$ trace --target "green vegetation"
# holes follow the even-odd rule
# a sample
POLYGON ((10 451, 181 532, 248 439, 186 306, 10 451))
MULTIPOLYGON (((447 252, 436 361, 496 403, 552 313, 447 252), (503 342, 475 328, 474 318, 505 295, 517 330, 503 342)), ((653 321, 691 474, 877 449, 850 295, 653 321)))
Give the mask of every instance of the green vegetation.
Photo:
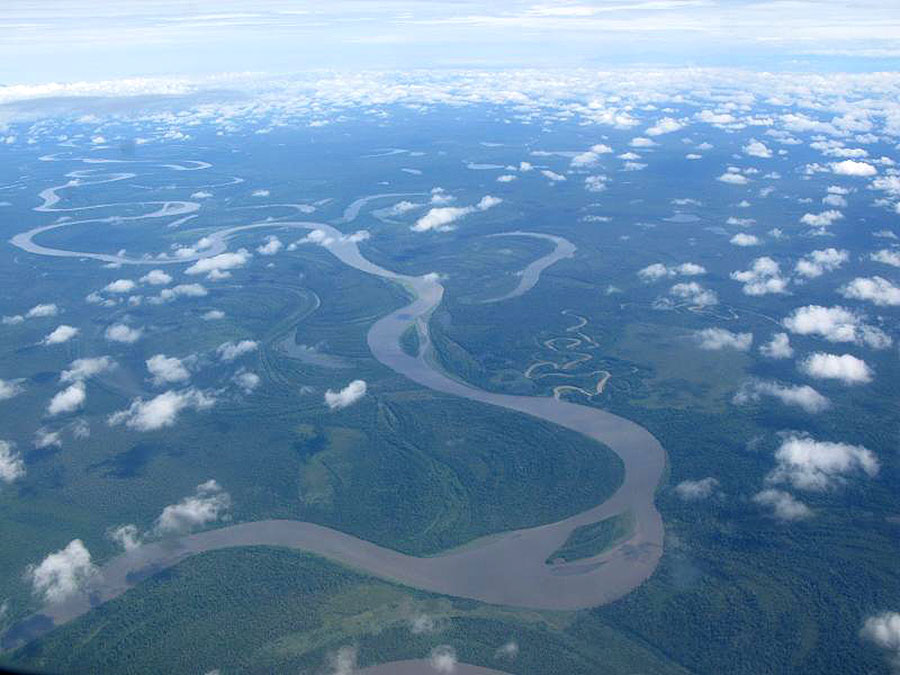
POLYGON ((546 560, 548 564, 558 561, 569 562, 592 557, 603 553, 630 536, 634 526, 634 517, 629 511, 597 522, 581 526, 572 531, 565 543, 546 560))
POLYGON ((644 672, 674 675, 686 672, 623 631, 610 628, 588 614, 565 614, 506 609, 414 591, 362 575, 322 560, 282 549, 256 547, 198 555, 144 582, 135 589, 2 659, 4 666, 67 673, 114 672, 126 675, 148 673, 196 674, 218 669, 223 673, 328 672, 330 658, 341 646, 356 645, 360 666, 426 656, 434 646, 452 644, 462 660, 515 673, 541 673, 545 675, 594 675, 599 672, 621 675, 644 672), (519 648, 515 659, 497 653, 498 648, 513 641, 519 648), (413 632, 413 621, 418 618, 421 626, 413 632))
POLYGON ((403 393, 365 402, 323 424, 297 428, 292 444, 300 462, 296 517, 321 523, 396 549, 422 555, 454 547, 482 535, 552 522, 602 502, 621 482, 622 463, 609 449, 580 435, 523 415, 458 399, 424 393, 403 393))

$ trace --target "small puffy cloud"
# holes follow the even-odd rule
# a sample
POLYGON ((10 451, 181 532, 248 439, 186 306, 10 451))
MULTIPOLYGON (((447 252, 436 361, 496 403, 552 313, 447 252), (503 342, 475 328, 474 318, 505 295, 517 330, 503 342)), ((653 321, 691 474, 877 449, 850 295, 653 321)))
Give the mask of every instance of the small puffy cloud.
POLYGON ((79 329, 68 325, 63 324, 59 326, 50 333, 44 337, 41 343, 45 345, 50 345, 61 344, 67 342, 79 333, 79 329))
POLYGON ((365 396, 367 389, 367 383, 363 380, 354 380, 342 389, 336 392, 330 389, 326 391, 324 398, 325 402, 328 406, 332 410, 345 408, 355 403, 365 396))
POLYGON ((199 275, 204 274, 213 279, 231 271, 243 267, 248 263, 252 256, 247 250, 242 248, 235 252, 227 252, 204 258, 198 260, 185 270, 185 274, 192 275, 199 275))
POLYGON ((749 156, 761 158, 771 158, 773 155, 772 151, 762 142, 755 139, 751 139, 742 149, 744 153, 749 156))
POLYGON ((837 210, 831 209, 818 214, 806 213, 800 218, 800 223, 817 228, 824 228, 839 220, 843 219, 843 214, 837 210))
POLYGON ((108 341, 128 344, 132 344, 140 339, 143 331, 139 328, 133 328, 125 324, 119 323, 108 326, 105 332, 105 337, 108 341))
POLYGON ((673 268, 677 275, 688 276, 697 276, 706 274, 706 269, 701 265, 691 262, 687 262, 678 265, 673 268))
POLYGON ((764 396, 769 396, 777 399, 786 405, 799 407, 809 414, 816 414, 828 408, 830 404, 829 400, 813 388, 807 385, 784 385, 779 383, 753 379, 745 382, 734 396, 732 400, 735 405, 742 405, 758 401, 764 396))
POLYGON ((706 269, 701 265, 691 262, 688 262, 673 266, 667 266, 661 263, 652 264, 638 271, 637 273, 641 280, 647 282, 655 281, 662 278, 680 276, 697 276, 706 274, 706 269))
POLYGON ((462 207, 438 207, 432 208, 423 216, 418 219, 411 229, 416 232, 437 231, 446 231, 452 229, 452 223, 472 213, 487 210, 501 203, 502 199, 487 195, 475 205, 462 207))
POLYGON ((432 648, 429 658, 429 663, 432 669, 438 673, 454 673, 458 660, 455 650, 449 645, 440 645, 432 648))
POLYGON ((275 255, 285 247, 283 243, 277 236, 271 235, 266 238, 265 243, 259 246, 256 250, 260 255, 269 256, 275 255))
POLYGON ((27 318, 43 318, 56 316, 58 314, 59 310, 57 305, 52 303, 45 303, 36 305, 29 309, 25 316, 27 318))
POLYGON ((207 199, 212 197, 214 195, 210 192, 206 191, 197 191, 191 194, 191 199, 207 199))
POLYGON ((887 249, 882 249, 870 255, 870 259, 873 261, 889 265, 895 267, 900 267, 900 251, 887 249))
POLYGON ((480 211, 484 211, 489 209, 502 203, 503 199, 489 195, 485 195, 485 196, 481 198, 475 208, 480 211))
POLYGON ((52 447, 62 447, 62 443, 61 436, 59 431, 51 431, 45 428, 39 428, 35 433, 33 444, 36 449, 44 449, 52 447))
POLYGON ((860 632, 860 636, 864 639, 871 642, 880 648, 888 652, 895 667, 900 667, 900 612, 884 612, 883 613, 867 618, 860 632))
POLYGON ((879 276, 873 277, 858 277, 841 287, 838 292, 845 298, 872 302, 878 306, 895 306, 900 305, 900 288, 888 280, 879 276))
POLYGON ((603 144, 593 145, 589 151, 578 154, 572 158, 570 165, 573 168, 582 168, 595 165, 600 160, 600 155, 614 152, 609 146, 603 144))
POLYGON ((206 321, 219 320, 224 318, 225 314, 223 311, 214 309, 208 311, 203 314, 201 318, 206 321))
POLYGON ((190 374, 181 360, 175 357, 168 357, 163 354, 157 354, 146 360, 146 366, 150 374, 155 385, 160 386, 167 384, 185 382, 190 378, 190 374))
POLYGON ((221 344, 217 347, 216 352, 220 360, 227 362, 231 362, 242 356, 258 349, 258 342, 251 340, 242 340, 237 342, 229 341, 221 344))
POLYGON ((683 125, 678 121, 670 117, 666 117, 659 120, 652 126, 646 129, 645 132, 648 136, 657 136, 677 131, 683 128, 683 125))
POLYGON ((693 307, 704 307, 714 305, 718 303, 718 297, 714 291, 705 288, 697 282, 686 282, 673 285, 669 292, 671 296, 684 300, 693 307))
POLYGON ((149 303, 157 305, 173 301, 179 298, 192 297, 204 297, 208 295, 208 291, 202 284, 196 283, 190 283, 188 284, 179 284, 171 288, 165 288, 161 290, 158 296, 149 298, 149 303))
POLYGON ((826 272, 836 270, 849 260, 849 253, 845 250, 839 250, 835 248, 826 248, 828 249, 816 250, 811 252, 798 261, 795 268, 795 272, 807 278, 815 278, 820 276, 826 272))
POLYGON ((155 269, 150 271, 139 279, 141 283, 153 285, 168 285, 172 280, 172 276, 160 269, 155 269))
POLYGON ((59 602, 80 590, 96 575, 98 570, 92 561, 88 550, 80 539, 74 539, 65 548, 49 555, 40 564, 28 566, 25 577, 31 582, 34 594, 49 602, 59 602))
POLYGON ((802 502, 793 497, 790 493, 775 489, 764 489, 753 496, 753 501, 758 504, 772 509, 772 515, 779 520, 786 521, 793 521, 805 519, 812 516, 812 511, 802 502))
POLYGON ((741 173, 729 171, 727 171, 716 178, 717 180, 724 183, 735 185, 744 185, 748 183, 749 179, 741 173))
POLYGON ((234 375, 233 380, 242 391, 246 394, 250 394, 259 386, 261 379, 257 374, 249 371, 241 370, 234 375))
POLYGON ((106 293, 119 294, 130 293, 138 286, 133 280, 127 279, 118 279, 106 285, 103 289, 106 293))
POLYGON ((257 189, 252 192, 251 196, 259 198, 266 197, 270 197, 270 191, 267 189, 257 189))
POLYGON ((877 174, 877 168, 869 163, 848 159, 843 161, 831 164, 831 169, 835 174, 847 176, 864 177, 870 177, 877 174))
POLYGON ((817 335, 831 342, 846 342, 869 346, 877 349, 889 347, 892 343, 892 339, 878 328, 865 323, 860 315, 840 306, 826 307, 815 305, 808 305, 794 310, 789 316, 782 320, 782 324, 792 333, 803 335, 817 335))
POLYGON ((90 438, 90 426, 86 419, 78 419, 71 423, 71 431, 75 439, 84 440, 90 438))
POLYGON ((696 501, 703 500, 711 496, 719 485, 719 481, 712 477, 709 477, 697 480, 684 480, 675 487, 675 492, 682 500, 689 501, 696 501))
POLYGON ((760 245, 760 240, 757 236, 741 232, 734 235, 729 241, 733 245, 741 247, 750 247, 760 245))
POLYGON ((602 175, 592 175, 586 177, 584 181, 585 188, 587 191, 595 193, 605 191, 607 186, 606 184, 608 180, 606 176, 602 175))
POLYGON ((204 410, 210 408, 215 402, 214 397, 198 390, 191 388, 181 391, 171 390, 145 401, 139 398, 132 401, 129 408, 112 414, 108 419, 108 424, 112 426, 123 423, 129 428, 139 431, 151 431, 174 425, 180 412, 186 409, 204 410))
POLYGON ((767 343, 760 346, 759 350, 762 355, 768 358, 779 359, 791 358, 795 352, 790 344, 789 337, 786 333, 780 332, 773 335, 772 339, 767 343))
POLYGON ((497 182, 505 183, 509 183, 515 181, 518 177, 512 174, 503 174, 497 177, 497 182))
POLYGON ((831 442, 817 441, 808 436, 792 435, 784 439, 775 454, 777 465, 767 477, 767 481, 772 484, 787 483, 797 489, 809 491, 822 491, 842 485, 848 476, 859 475, 874 477, 879 472, 879 462, 874 453, 862 446, 831 442))
POLYGON ((24 390, 21 379, 11 380, 6 380, 0 379, 0 401, 6 400, 18 395, 24 390))
POLYGON ((67 388, 57 393, 51 400, 47 408, 47 413, 52 416, 73 412, 81 407, 84 403, 86 399, 86 389, 84 383, 80 381, 76 381, 67 388))
POLYGON ((4 440, 0 440, 0 481, 7 484, 11 483, 25 475, 26 471, 24 462, 19 454, 15 450, 12 444, 4 440))
POLYGON ((119 526, 108 531, 108 535, 111 540, 121 546, 125 552, 133 551, 141 545, 141 541, 138 528, 133 524, 128 524, 119 526))
POLYGON ((761 296, 769 294, 783 294, 787 292, 788 279, 781 276, 779 264, 770 257, 760 257, 753 260, 749 270, 732 272, 730 278, 743 284, 742 291, 745 295, 756 296, 761 296))
POLYGON ((820 352, 816 352, 810 355, 799 364, 800 370, 811 377, 822 379, 836 379, 848 385, 872 382, 873 376, 872 370, 865 361, 849 354, 838 355, 820 352))
POLYGON ((635 137, 630 141, 629 146, 637 148, 648 148, 657 145, 652 139, 644 137, 635 137))
POLYGON ((694 335, 701 349, 717 351, 724 349, 732 349, 740 351, 746 351, 750 349, 753 339, 752 333, 734 333, 725 329, 719 328, 708 328, 696 332, 694 335))
POLYGON ((63 382, 72 382, 81 381, 108 371, 115 367, 115 361, 106 355, 99 357, 88 357, 76 359, 70 363, 68 370, 61 371, 60 379, 63 382))
POLYGON ((643 268, 637 272, 638 276, 645 282, 655 281, 664 277, 673 276, 670 273, 670 268, 661 263, 655 263, 643 268))
POLYGON ((195 528, 217 521, 226 516, 231 504, 230 495, 214 480, 210 480, 197 486, 193 495, 186 497, 179 502, 165 507, 155 523, 153 530, 154 534, 161 536, 186 533, 195 528))
POLYGON ((407 200, 403 200, 386 209, 384 213, 388 216, 400 216, 421 206, 407 200))
POLYGON ((541 174, 552 182, 563 182, 567 180, 566 176, 563 175, 548 169, 544 169, 546 170, 541 170, 541 174))

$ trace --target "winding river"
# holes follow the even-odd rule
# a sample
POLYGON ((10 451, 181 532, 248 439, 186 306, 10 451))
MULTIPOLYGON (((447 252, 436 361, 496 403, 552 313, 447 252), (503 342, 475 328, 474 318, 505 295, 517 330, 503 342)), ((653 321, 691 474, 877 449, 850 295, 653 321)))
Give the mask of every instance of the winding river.
MULTIPOLYGON (((322 230, 323 247, 344 264, 386 281, 402 285, 410 294, 411 302, 377 321, 368 332, 367 341, 374 358, 392 370, 429 389, 529 415, 578 432, 609 446, 624 462, 624 481, 606 502, 558 522, 487 536, 454 550, 427 558, 407 555, 344 533, 307 522, 276 520, 248 522, 145 544, 108 561, 90 586, 58 603, 45 605, 41 612, 7 630, 0 643, 3 649, 19 646, 121 594, 157 572, 203 552, 243 546, 281 546, 314 553, 372 575, 427 591, 503 605, 552 610, 575 610, 610 603, 633 590, 653 573, 662 553, 663 523, 654 503, 654 493, 665 466, 665 453, 659 442, 642 426, 605 411, 549 397, 516 396, 485 391, 450 377, 436 366, 428 336, 428 319, 442 300, 444 289, 437 275, 407 276, 380 267, 361 255, 357 241, 330 225, 316 222, 271 220, 221 230, 209 236, 213 244, 197 256, 207 256, 226 250, 231 237, 250 230, 322 230), (634 529, 630 539, 593 559, 551 565, 544 562, 564 543, 574 529, 626 511, 633 513, 634 529), (400 348, 400 337, 411 324, 419 327, 421 352, 413 357, 400 348)), ((11 243, 33 254, 89 257, 124 264, 145 264, 145 260, 113 255, 77 253, 42 247, 31 240, 42 231, 74 222, 66 221, 18 235, 11 243)), ((558 259, 574 254, 575 246, 563 238, 531 232, 514 232, 509 235, 551 238, 556 244, 555 250, 529 267, 532 271, 507 298, 524 293, 537 283, 541 271, 558 259)), ((53 210, 53 191, 44 191, 44 210, 53 210)), ((357 201, 361 205, 376 196, 357 201)), ((496 672, 478 669, 471 673, 496 672)))

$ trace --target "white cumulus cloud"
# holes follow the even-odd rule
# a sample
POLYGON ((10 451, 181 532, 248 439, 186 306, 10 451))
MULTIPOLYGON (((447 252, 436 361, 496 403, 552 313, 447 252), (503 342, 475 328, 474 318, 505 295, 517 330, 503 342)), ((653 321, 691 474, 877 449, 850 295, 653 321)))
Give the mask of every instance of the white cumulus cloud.
POLYGON ((91 559, 91 554, 80 539, 75 539, 59 551, 49 554, 40 564, 28 566, 25 577, 31 582, 33 592, 47 602, 59 602, 80 590, 99 572, 91 559))
POLYGON ((758 401, 764 396, 769 396, 777 399, 786 405, 799 407, 808 413, 813 414, 821 412, 829 407, 830 403, 828 399, 813 388, 807 385, 785 385, 775 382, 752 379, 745 382, 734 396, 733 401, 737 406, 758 401))
POLYGON ((784 439, 775 454, 776 466, 767 477, 768 482, 774 484, 784 483, 792 485, 796 489, 810 491, 822 491, 842 485, 848 476, 857 475, 873 477, 879 472, 879 462, 874 453, 862 446, 815 440, 809 436, 799 435, 791 435, 784 439))
POLYGON ((275 255, 285 247, 283 243, 277 236, 271 235, 266 238, 265 243, 259 246, 256 250, 260 255, 269 256, 275 255))
POLYGON ((753 339, 752 333, 734 333, 725 329, 717 328, 708 328, 696 332, 694 336, 700 347, 703 349, 716 351, 728 348, 740 351, 746 351, 750 349, 753 339))
POLYGON ((123 423, 129 428, 139 431, 151 431, 174 425, 179 414, 186 409, 202 410, 210 408, 215 402, 214 397, 198 390, 191 388, 181 391, 170 390, 146 401, 137 397, 127 409, 111 414, 108 419, 108 423, 112 426, 123 423))
POLYGON ((760 296, 770 294, 782 294, 787 293, 788 279, 781 276, 780 267, 778 263, 770 257, 765 256, 754 259, 749 270, 732 272, 730 278, 743 284, 742 293, 751 296, 760 296))
POLYGON ((432 208, 423 216, 419 218, 411 228, 415 232, 437 231, 447 231, 452 229, 452 223, 468 215, 476 212, 485 211, 501 203, 502 199, 486 195, 475 205, 460 207, 438 207, 432 208))
POLYGON ((793 333, 801 335, 817 335, 831 342, 846 342, 869 346, 877 349, 889 347, 892 343, 892 339, 877 327, 867 324, 860 315, 840 306, 830 307, 808 305, 794 310, 789 316, 782 320, 782 325, 793 333))
POLYGON ((865 361, 849 354, 838 355, 820 352, 815 352, 799 363, 801 371, 812 377, 820 379, 836 379, 847 385, 867 383, 873 379, 873 371, 865 361))
POLYGON ((743 247, 757 246, 761 243, 759 238, 754 235, 741 232, 736 234, 729 240, 732 245, 743 247))
POLYGON ((153 285, 166 285, 172 282, 172 276, 160 269, 155 269, 150 271, 140 278, 141 283, 153 285))
POLYGON ((346 408, 359 400, 366 395, 367 387, 367 383, 363 380, 354 380, 342 389, 336 392, 330 389, 326 391, 324 398, 325 402, 331 410, 346 408))
POLYGON ((670 117, 666 117, 659 120, 652 126, 646 129, 645 132, 648 136, 657 136, 674 132, 680 130, 684 126, 677 120, 670 117))
POLYGON ((108 371, 115 367, 115 361, 106 355, 99 357, 88 357, 76 359, 69 364, 69 369, 61 372, 60 379, 63 382, 72 382, 81 381, 108 371))
POLYGON ((163 354, 157 354, 146 360, 146 366, 152 378, 154 384, 158 386, 171 383, 178 383, 187 381, 190 377, 190 373, 181 360, 175 357, 168 357, 163 354))
POLYGON ((869 163, 848 159, 843 161, 831 164, 831 168, 834 173, 840 175, 860 177, 869 177, 877 174, 877 168, 869 163))
POLYGON ((142 334, 142 329, 138 328, 133 328, 125 324, 120 323, 111 325, 106 329, 105 336, 108 341, 128 344, 132 344, 141 338, 142 334))
POLYGON ((217 255, 199 259, 185 270, 185 274, 192 275, 199 275, 204 274, 213 279, 220 278, 232 270, 240 268, 246 265, 252 257, 250 253, 245 249, 239 249, 238 251, 221 253, 217 255))
POLYGON ((24 387, 21 384, 23 380, 19 379, 13 380, 6 380, 0 379, 0 401, 10 399, 24 391, 24 387))
POLYGON ((193 495, 186 497, 176 504, 166 506, 154 524, 153 532, 159 536, 187 533, 193 529, 219 520, 226 516, 231 504, 230 495, 214 480, 209 480, 197 486, 193 495))
POLYGON ((682 500, 689 501, 697 501, 705 499, 711 496, 717 488, 719 484, 718 480, 712 477, 709 477, 697 480, 684 480, 675 487, 675 492, 682 500))
POLYGON ((812 251, 798 261, 795 267, 795 272, 807 278, 815 278, 820 276, 826 272, 836 270, 849 260, 849 253, 845 250, 839 250, 833 247, 825 249, 812 251))
POLYGON ((221 344, 217 347, 216 352, 220 360, 227 362, 231 362, 244 355, 252 352, 258 350, 258 342, 246 339, 237 342, 229 341, 221 344))
POLYGON ((759 350, 766 358, 779 359, 791 358, 795 352, 790 344, 789 336, 786 333, 780 332, 773 335, 772 339, 767 343, 760 346, 759 350))
POLYGON ((742 149, 744 153, 749 156, 761 158, 771 158, 773 155, 772 151, 762 142, 755 139, 751 139, 742 149))
POLYGON ((812 511, 802 502, 793 497, 790 493, 776 489, 764 489, 753 496, 753 501, 760 505, 772 508, 772 515, 779 520, 786 521, 793 521, 805 519, 812 516, 812 511))
POLYGON ((867 618, 860 632, 862 638, 889 652, 892 661, 895 667, 900 667, 900 612, 884 612, 867 618))
POLYGON ((878 276, 872 277, 857 277, 839 289, 839 293, 846 298, 872 302, 878 306, 895 306, 900 305, 900 288, 885 278, 878 276))
POLYGON ((68 413, 72 412, 82 407, 86 399, 86 389, 83 381, 76 381, 67 388, 57 393, 51 400, 47 408, 47 413, 52 416, 68 413))
POLYGON ((0 481, 8 484, 24 476, 26 472, 25 464, 18 452, 16 452, 12 444, 4 440, 0 440, 0 481))
POLYGON ((69 341, 79 333, 79 329, 65 324, 59 326, 43 338, 42 344, 47 345, 52 345, 64 343, 69 341))

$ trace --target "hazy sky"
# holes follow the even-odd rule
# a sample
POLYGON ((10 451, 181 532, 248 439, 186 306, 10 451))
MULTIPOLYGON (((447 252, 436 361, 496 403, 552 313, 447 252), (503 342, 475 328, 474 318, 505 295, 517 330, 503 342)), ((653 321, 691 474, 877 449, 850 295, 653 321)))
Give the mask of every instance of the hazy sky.
POLYGON ((312 68, 388 68, 568 66, 607 67, 636 64, 744 66, 775 69, 896 70, 900 65, 900 2, 887 0, 596 0, 551 2, 447 0, 340 0, 316 1, 294 0, 5 0, 0 23, 0 84, 97 79, 135 75, 192 75, 231 71, 293 72, 312 68))

